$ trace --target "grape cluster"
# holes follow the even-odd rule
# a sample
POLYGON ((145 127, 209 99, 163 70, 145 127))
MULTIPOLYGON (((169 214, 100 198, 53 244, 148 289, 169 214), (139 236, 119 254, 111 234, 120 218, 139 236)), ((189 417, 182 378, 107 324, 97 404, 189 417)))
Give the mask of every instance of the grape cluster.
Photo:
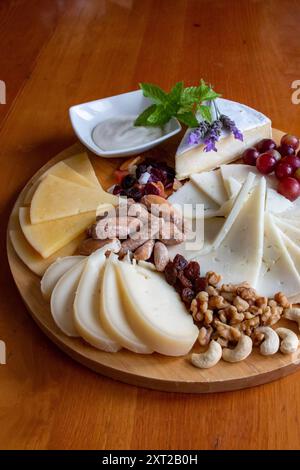
POLYGON ((274 172, 279 181, 277 191, 291 201, 295 201, 300 195, 300 150, 296 153, 299 146, 299 138, 290 134, 286 134, 281 138, 280 145, 277 147, 275 142, 271 139, 263 139, 254 147, 245 150, 242 157, 245 164, 255 166, 261 174, 268 175, 274 172))

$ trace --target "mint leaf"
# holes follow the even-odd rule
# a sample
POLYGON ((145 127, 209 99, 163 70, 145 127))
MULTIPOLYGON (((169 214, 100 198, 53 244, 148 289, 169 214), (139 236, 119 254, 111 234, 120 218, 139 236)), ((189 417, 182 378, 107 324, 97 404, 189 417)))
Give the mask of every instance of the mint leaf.
POLYGON ((188 112, 180 114, 179 114, 176 116, 180 122, 181 122, 189 127, 193 128, 198 127, 199 124, 198 121, 193 113, 194 112, 188 112))
POLYGON ((180 103, 183 105, 190 103, 193 104, 197 101, 198 101, 198 97, 199 93, 198 87, 192 86, 193 87, 188 87, 184 89, 181 95, 181 98, 180 103))
POLYGON ((184 85, 182 81, 177 83, 176 83, 168 95, 168 101, 171 101, 176 103, 176 104, 180 103, 180 100, 182 92, 184 88, 184 85))
POLYGON ((201 115, 205 121, 212 122, 212 117, 211 110, 210 106, 202 105, 198 105, 197 108, 197 110, 201 115))
POLYGON ((135 126, 147 126, 147 122, 148 118, 155 110, 157 106, 158 105, 153 104, 144 110, 136 119, 134 123, 135 126))
POLYGON ((157 105, 155 111, 149 116, 147 120, 147 124, 153 126, 162 126, 164 125, 171 119, 172 115, 167 111, 163 105, 157 105))
POLYGON ((198 91, 199 101, 210 101, 216 99, 216 98, 221 96, 221 95, 215 92, 210 85, 207 85, 203 79, 201 79, 200 84, 198 88, 198 91))
POLYGON ((139 85, 143 92, 144 96, 149 98, 153 100, 155 104, 162 104, 167 103, 167 94, 158 86, 152 84, 146 83, 140 83, 139 85))

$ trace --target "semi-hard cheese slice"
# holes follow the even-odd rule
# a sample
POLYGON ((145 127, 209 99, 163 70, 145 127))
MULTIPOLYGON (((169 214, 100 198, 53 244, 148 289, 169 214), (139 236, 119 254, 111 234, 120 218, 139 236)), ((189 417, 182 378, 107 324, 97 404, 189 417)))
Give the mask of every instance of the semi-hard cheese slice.
POLYGON ((23 201, 23 205, 29 205, 36 190, 42 180, 49 174, 59 177, 80 185, 87 187, 96 187, 93 183, 76 171, 62 161, 60 161, 47 170, 42 176, 31 185, 26 194, 23 201))
POLYGON ((275 224, 271 214, 265 213, 265 230, 264 243, 263 260, 261 270, 257 284, 257 290, 262 295, 272 297, 277 292, 282 291, 288 296, 292 296, 300 292, 300 277, 289 253, 281 237, 278 229, 275 224))
POLYGON ((240 190, 242 185, 241 184, 239 181, 234 178, 235 177, 230 176, 227 180, 224 180, 224 184, 229 198, 236 197, 240 190))
POLYGON ((35 224, 51 220, 53 220, 91 211, 96 210, 98 206, 105 204, 111 205, 112 204, 116 205, 119 199, 115 196, 105 192, 102 188, 95 188, 85 187, 58 177, 51 175, 47 175, 41 182, 33 196, 30 209, 30 215, 31 223, 35 224))
POLYGON ((191 181, 205 193, 220 206, 225 203, 228 198, 224 185, 222 175, 219 168, 218 170, 205 172, 191 175, 191 181))
POLYGON ((52 316, 56 324, 67 336, 78 337, 79 335, 75 325, 73 308, 76 292, 80 278, 86 263, 88 259, 84 259, 78 263, 69 270, 60 278, 52 292, 50 305, 52 316))
POLYGON ((256 286, 261 264, 263 252, 263 238, 265 195, 266 183, 263 177, 257 186, 254 187, 250 195, 244 203, 224 237, 220 244, 213 244, 213 249, 207 254, 196 258, 199 263, 203 272, 212 271, 222 275, 222 281, 226 283, 239 283, 244 281, 248 281, 252 287, 256 286))
POLYGON ((153 352, 153 349, 145 342, 128 321, 127 315, 123 305, 122 293, 120 290, 114 265, 118 262, 113 256, 111 256, 106 262, 100 286, 100 311, 99 318, 101 323, 107 334, 123 347, 133 352, 143 354, 148 354, 153 352))
POLYGON ((221 165, 220 169, 224 182, 226 188, 227 182, 231 176, 242 185, 246 180, 249 173, 253 173, 257 176, 256 185, 258 182, 259 178, 264 177, 266 178, 267 187, 269 187, 277 189, 278 182, 277 178, 273 175, 264 176, 259 172, 255 166, 248 165, 242 164, 233 164, 229 165, 221 165))
POLYGON ((64 161, 64 163, 71 167, 71 168, 91 182, 94 186, 99 186, 100 184, 97 177, 93 167, 88 156, 86 152, 82 152, 84 153, 77 154, 68 158, 64 161))
POLYGON ((61 277, 69 270, 85 258, 84 256, 66 256, 58 259, 50 265, 44 274, 41 280, 41 291, 45 299, 48 300, 50 299, 52 292, 55 286, 61 277))
POLYGON ((276 226, 280 228, 281 231, 285 234, 293 241, 298 245, 300 245, 300 227, 297 227, 297 222, 293 225, 289 222, 284 220, 277 217, 273 217, 273 220, 276 226))
POLYGON ((53 220, 39 224, 30 224, 29 208, 19 208, 19 217, 21 228, 25 237, 29 243, 43 258, 47 258, 72 240, 76 238, 86 230, 95 220, 95 212, 92 211, 61 219, 53 220))
POLYGON ((277 190, 270 188, 267 189, 266 202, 266 211, 275 214, 279 214, 283 212, 285 212, 293 207, 293 203, 289 200, 277 192, 277 190))
POLYGON ((209 196, 202 191, 191 181, 186 183, 169 197, 168 200, 172 205, 177 205, 186 217, 189 214, 184 212, 184 206, 188 205, 192 207, 192 214, 194 218, 196 215, 196 209, 197 205, 201 205, 203 207, 204 213, 211 211, 211 212, 219 210, 219 205, 214 202, 209 196))
POLYGON ((33 272, 39 276, 42 276, 48 267, 58 258, 67 256, 71 256, 76 250, 82 240, 83 236, 81 235, 73 240, 56 252, 49 257, 45 259, 35 250, 31 246, 26 239, 20 227, 18 229, 10 231, 10 239, 12 243, 14 249, 19 257, 28 268, 33 272))
POLYGON ((292 260, 299 275, 300 275, 300 247, 293 242, 290 238, 279 229, 279 233, 288 252, 292 260))
POLYGON ((133 265, 127 262, 118 262, 116 266, 123 302, 129 322, 139 336, 154 350, 162 354, 173 356, 178 356, 187 354, 190 350, 198 337, 198 329, 193 323, 192 317, 187 311, 179 296, 169 284, 165 280, 163 275, 150 268, 146 268, 145 266, 133 265))
MULTIPOLYGON (((81 277, 79 283, 75 297, 74 306, 74 318, 77 330, 84 340, 96 348, 109 352, 117 352, 122 346, 112 339, 101 326, 99 314, 100 284, 100 279, 103 275, 103 271, 106 259, 105 253, 107 249, 119 248, 119 244, 113 242, 90 255, 88 259, 81 277)), ((116 291, 114 295, 119 295, 116 291)))
POLYGON ((216 102, 219 109, 220 113, 228 116, 234 121, 243 134, 243 141, 235 139, 233 135, 226 131, 222 131, 220 139, 216 144, 217 152, 212 151, 208 152, 204 151, 205 146, 204 141, 198 145, 189 146, 188 142, 190 129, 188 129, 177 151, 176 158, 176 173, 178 179, 183 179, 188 177, 192 174, 210 170, 216 168, 221 165, 234 161, 243 152, 245 148, 253 146, 262 139, 271 137, 271 121, 265 116, 257 111, 242 104, 223 99, 217 99, 216 102))

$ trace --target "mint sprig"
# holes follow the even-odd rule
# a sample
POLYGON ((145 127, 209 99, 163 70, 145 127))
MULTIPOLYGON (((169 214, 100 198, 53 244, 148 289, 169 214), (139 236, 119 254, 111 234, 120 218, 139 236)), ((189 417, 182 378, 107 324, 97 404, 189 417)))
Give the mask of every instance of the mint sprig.
POLYGON ((135 126, 163 126, 174 116, 181 122, 189 127, 197 127, 199 123, 196 117, 197 112, 201 115, 205 121, 211 122, 212 118, 210 106, 202 103, 212 101, 221 95, 215 92, 212 87, 201 80, 199 86, 193 86, 184 88, 183 82, 176 83, 168 94, 158 86, 147 83, 140 83, 140 87, 143 91, 144 96, 150 98, 154 103, 142 112, 135 121, 135 126))

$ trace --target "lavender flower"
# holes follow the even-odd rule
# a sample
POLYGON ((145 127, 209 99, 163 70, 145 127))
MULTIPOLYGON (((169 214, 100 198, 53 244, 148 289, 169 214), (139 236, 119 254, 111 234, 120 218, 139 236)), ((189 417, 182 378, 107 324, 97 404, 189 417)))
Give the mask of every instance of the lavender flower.
POLYGON ((224 128, 229 131, 234 135, 235 139, 237 139, 241 141, 243 141, 243 135, 241 131, 237 128, 235 122, 225 115, 221 115, 220 118, 219 118, 222 123, 224 128))
POLYGON ((221 133, 221 132, 223 125, 220 119, 216 119, 210 126, 205 137, 204 142, 205 145, 204 150, 206 152, 215 151, 216 153, 217 149, 215 145, 218 140, 219 140, 221 133))
POLYGON ((206 121, 202 121, 197 128, 194 128, 190 133, 188 137, 188 145, 198 145, 204 137, 206 134, 210 126, 208 122, 206 121))

